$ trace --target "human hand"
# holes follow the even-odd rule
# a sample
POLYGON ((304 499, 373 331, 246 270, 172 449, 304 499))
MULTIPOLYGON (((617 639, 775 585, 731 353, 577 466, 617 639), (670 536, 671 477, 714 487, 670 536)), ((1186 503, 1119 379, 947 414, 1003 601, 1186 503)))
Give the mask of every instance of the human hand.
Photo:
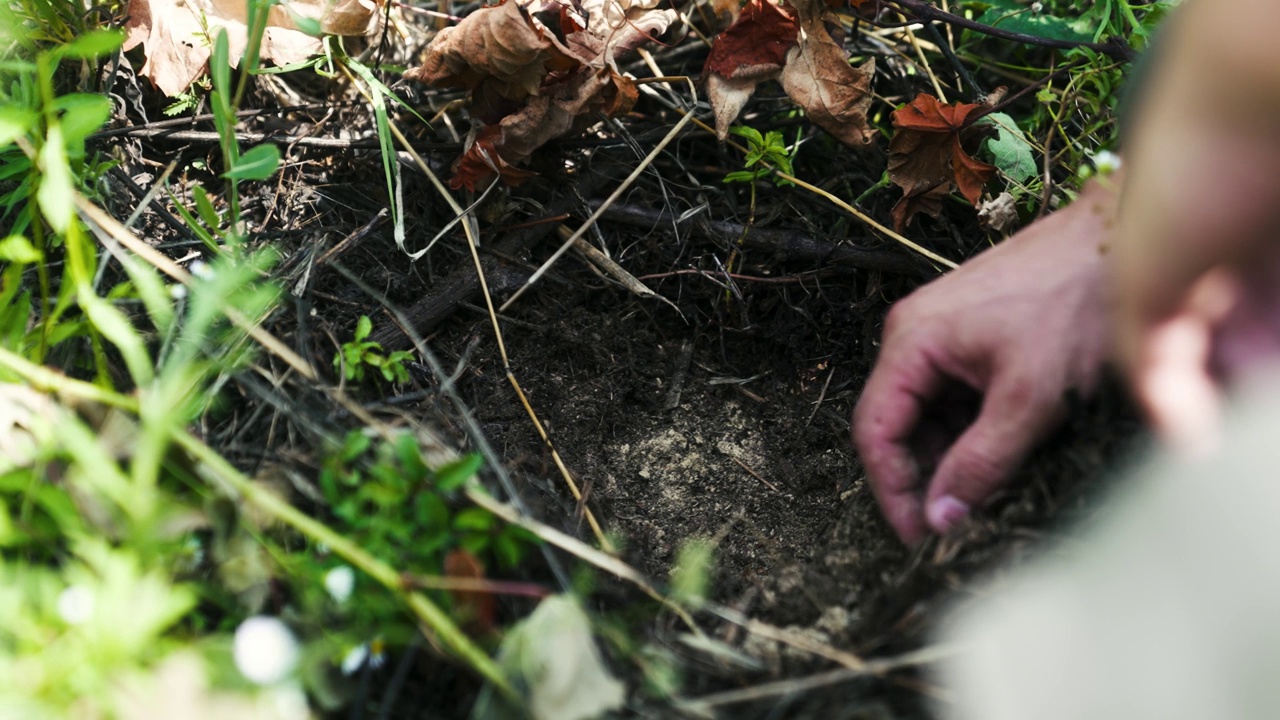
POLYGON ((1117 225, 1114 262, 1117 303, 1117 350, 1136 394, 1156 429, 1175 447, 1197 453, 1217 445, 1223 390, 1265 369, 1280 367, 1280 135, 1269 109, 1280 105, 1280 46, 1270 40, 1280 29, 1280 11, 1239 0, 1216 3, 1189 3, 1167 30, 1161 60, 1144 91, 1145 98, 1126 132, 1128 169, 1117 225), (1251 19, 1244 35, 1223 36, 1243 12, 1251 19))
POLYGON ((1107 234, 1115 193, 1095 182, 1072 205, 1037 222, 1013 237, 897 303, 886 320, 880 356, 853 414, 852 435, 883 513, 904 543, 915 544, 930 531, 945 533, 1005 482, 1037 441, 1047 434, 1064 414, 1067 390, 1091 391, 1109 348, 1110 325, 1101 245, 1107 234))

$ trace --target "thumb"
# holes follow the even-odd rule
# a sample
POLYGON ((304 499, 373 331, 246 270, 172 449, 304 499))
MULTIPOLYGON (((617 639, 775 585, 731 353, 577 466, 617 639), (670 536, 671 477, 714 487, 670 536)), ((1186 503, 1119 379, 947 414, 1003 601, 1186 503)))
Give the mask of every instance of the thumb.
POLYGON ((1033 377, 1017 377, 1007 372, 997 377, 988 391, 979 417, 957 440, 942 459, 930 484, 925 503, 925 519, 934 531, 944 535, 967 516, 972 508, 979 504, 1005 483, 1034 446, 1058 420, 1064 408, 1062 396, 1033 377))

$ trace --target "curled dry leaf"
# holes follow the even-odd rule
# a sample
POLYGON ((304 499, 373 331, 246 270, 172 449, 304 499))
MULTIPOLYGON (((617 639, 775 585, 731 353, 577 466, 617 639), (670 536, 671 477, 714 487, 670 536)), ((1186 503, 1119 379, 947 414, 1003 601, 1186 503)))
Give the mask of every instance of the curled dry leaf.
MULTIPOLYGON (((186 91, 207 69, 214 37, 222 28, 227 31, 233 67, 245 53, 247 30, 247 4, 242 0, 130 0, 127 11, 125 51, 141 45, 147 59, 139 72, 167 95, 174 96, 186 91)), ((331 34, 363 34, 376 25, 376 0, 293 0, 286 9, 278 6, 271 9, 261 47, 261 58, 279 66, 304 61, 321 50, 321 41, 298 30, 290 13, 320 22, 322 29, 331 34), (360 13, 365 13, 363 26, 359 22, 360 13)))
POLYGON ((932 96, 920 93, 912 102, 893 113, 893 124, 898 130, 891 142, 888 169, 890 180, 904 190, 903 196, 892 210, 895 227, 900 232, 916 213, 923 212, 937 218, 943 200, 955 187, 971 204, 977 204, 984 186, 996 171, 995 167, 972 158, 964 148, 966 142, 976 142, 988 129, 971 125, 974 113, 983 109, 983 105, 971 104, 944 105, 932 96))
POLYGON ((456 26, 441 31, 433 41, 424 64, 405 73, 405 77, 441 87, 453 87, 474 90, 483 84, 486 89, 510 100, 520 100, 538 93, 543 80, 548 74, 576 69, 581 64, 544 24, 533 19, 519 2, 508 2, 500 6, 485 8, 473 13, 456 26))
POLYGON ((505 4, 478 9, 454 27, 441 32, 429 48, 422 66, 406 72, 406 77, 442 87, 459 87, 472 90, 472 120, 484 125, 474 132, 463 155, 456 162, 451 187, 474 190, 496 177, 513 185, 532 175, 515 167, 548 141, 571 131, 580 121, 592 119, 598 112, 612 117, 630 111, 638 96, 635 84, 617 70, 616 57, 647 42, 665 30, 676 17, 675 11, 657 9, 660 0, 584 0, 573 5, 555 0, 508 0, 505 4))
POLYGON ((978 219, 980 226, 988 230, 1004 233, 1016 228, 1019 220, 1015 200, 1009 192, 1003 192, 994 198, 984 202, 979 206, 978 219))
POLYGON ((629 111, 639 96, 634 82, 605 68, 589 74, 578 73, 569 82, 550 88, 541 95, 531 98, 522 109, 501 119, 497 125, 484 126, 459 159, 449 185, 455 189, 464 187, 472 191, 480 189, 495 176, 513 186, 536 174, 513 166, 524 161, 548 141, 570 132, 578 121, 585 118, 589 121, 597 111, 613 117, 629 111))
POLYGON ((723 139, 760 82, 779 78, 788 95, 816 123, 847 144, 862 147, 874 137, 866 116, 871 100, 870 85, 875 66, 873 60, 855 68, 849 65, 847 55, 825 27, 826 9, 822 1, 796 0, 791 11, 768 0, 750 0, 736 23, 716 38, 704 68, 708 94, 716 118, 717 134, 723 139))

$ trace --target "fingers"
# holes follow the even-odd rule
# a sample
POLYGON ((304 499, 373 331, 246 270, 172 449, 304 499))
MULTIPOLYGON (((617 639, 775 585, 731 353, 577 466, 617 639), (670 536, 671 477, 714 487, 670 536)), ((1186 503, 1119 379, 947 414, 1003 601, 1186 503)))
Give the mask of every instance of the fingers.
POLYGON ((1205 452, 1216 446, 1221 409, 1221 390, 1213 372, 1216 329, 1239 301, 1238 286, 1229 273, 1220 270, 1210 272, 1189 287, 1180 308, 1160 315, 1139 305, 1129 315, 1125 340, 1128 346, 1125 359, 1134 392, 1156 430, 1172 447, 1194 454, 1205 452))
POLYGON ((1206 452, 1216 446, 1220 415, 1219 390, 1209 371, 1212 329, 1203 318, 1183 313, 1158 323, 1147 331, 1142 341, 1141 358, 1134 372, 1133 381, 1134 390, 1156 430, 1172 446, 1194 454, 1206 452))
POLYGON ((979 417, 958 439, 940 463, 926 495, 924 513, 928 527, 934 532, 946 533, 967 517, 970 511, 1006 482, 1032 448, 1059 419, 1063 411, 1063 401, 1059 389, 1035 377, 1023 377, 1010 371, 994 377, 979 417))
POLYGON ((923 403, 938 391, 942 378, 923 353, 913 351, 894 353, 889 347, 868 381, 854 411, 852 427, 853 440, 867 472, 869 482, 885 517, 903 542, 911 546, 923 539, 927 532, 921 504, 920 469, 908 444, 921 418, 923 403))

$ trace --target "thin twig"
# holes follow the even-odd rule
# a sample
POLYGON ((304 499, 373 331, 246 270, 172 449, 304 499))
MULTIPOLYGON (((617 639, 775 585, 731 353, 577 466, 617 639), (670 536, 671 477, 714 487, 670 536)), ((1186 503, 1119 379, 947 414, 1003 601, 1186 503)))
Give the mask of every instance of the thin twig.
MULTIPOLYGON (((614 552, 614 546, 590 508, 586 506, 581 490, 559 453, 548 432, 533 408, 511 368, 500 324, 478 251, 479 243, 472 217, 468 217, 467 221, 461 223, 468 241, 468 245, 489 316, 505 375, 534 426, 540 438, 549 451, 553 461, 575 500, 583 505, 584 515, 601 547, 608 552, 614 552)), ((414 160, 456 215, 464 215, 464 210, 448 191, 426 162, 413 150, 412 146, 395 123, 389 121, 388 126, 392 133, 414 160)))
MULTIPOLYGON (((566 252, 573 246, 573 241, 579 238, 595 224, 601 214, 620 197, 631 185, 652 163, 657 157, 693 118, 692 114, 686 113, 633 171, 592 214, 538 269, 527 281, 525 285, 514 293, 498 310, 505 311, 530 287, 566 252)), ((686 77, 688 83, 696 105, 697 96, 696 88, 691 79, 686 77)))

